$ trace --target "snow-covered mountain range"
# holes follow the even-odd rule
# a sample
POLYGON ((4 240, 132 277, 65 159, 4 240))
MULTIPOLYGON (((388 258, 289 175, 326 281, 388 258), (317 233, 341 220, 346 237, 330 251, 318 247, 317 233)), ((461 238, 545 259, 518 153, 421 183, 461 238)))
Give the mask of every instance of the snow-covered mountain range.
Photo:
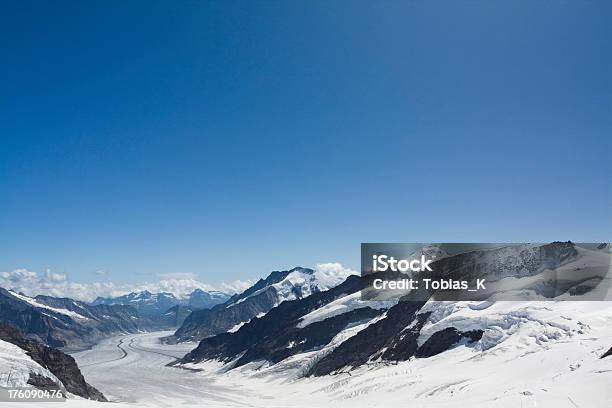
POLYGON ((57 298, 40 295, 32 298, 0 287, 0 321, 7 323, 17 328, 29 338, 34 339, 48 346, 62 348, 66 350, 76 350, 89 347, 102 338, 119 333, 128 333, 163 328, 164 324, 141 315, 133 307, 121 305, 92 305, 67 298, 57 298))
POLYGON ((323 271, 297 267, 290 270, 272 272, 265 279, 261 279, 242 293, 233 296, 225 302, 207 310, 196 311, 187 317, 181 327, 170 337, 168 341, 194 341, 228 331, 234 331, 255 317, 264 315, 273 308, 286 301, 305 298, 312 294, 327 290, 341 283, 351 272, 347 270, 323 271))
POLYGON ((181 306, 192 310, 209 308, 217 304, 225 302, 230 298, 229 294, 218 291, 205 291, 201 289, 196 289, 185 297, 180 298, 169 292, 152 293, 147 290, 136 292, 132 292, 121 296, 110 298, 105 298, 99 297, 92 302, 93 305, 128 305, 134 307, 141 314, 147 316, 159 316, 165 313, 170 309, 176 306, 181 306))
MULTIPOLYGON (((395 362, 418 358, 429 358, 457 346, 486 350, 499 344, 501 340, 523 325, 537 319, 513 307, 497 306, 493 301, 465 303, 460 302, 414 301, 363 301, 360 295, 364 278, 351 276, 342 283, 326 291, 316 292, 307 297, 298 298, 278 304, 263 316, 254 317, 236 330, 203 339, 197 348, 183 358, 183 363, 195 363, 210 359, 230 364, 234 368, 250 364, 282 365, 301 358, 300 376, 318 376, 347 371, 376 362, 395 362)), ((586 254, 573 244, 560 242, 544 245, 503 247, 491 250, 469 252, 441 258, 433 264, 435 270, 445 272, 459 270, 463 275, 486 274, 498 279, 511 277, 529 279, 540 274, 556 270, 561 276, 569 270, 573 270, 586 254)), ((550 282, 551 289, 539 284, 538 291, 555 298, 570 297, 581 299, 574 286, 562 279, 550 282)), ((592 256, 606 258, 601 264, 610 268, 610 253, 594 251, 592 256)), ((572 328, 551 336, 571 336, 580 329, 572 328)), ((557 303, 551 301, 548 305, 552 311, 557 303)))

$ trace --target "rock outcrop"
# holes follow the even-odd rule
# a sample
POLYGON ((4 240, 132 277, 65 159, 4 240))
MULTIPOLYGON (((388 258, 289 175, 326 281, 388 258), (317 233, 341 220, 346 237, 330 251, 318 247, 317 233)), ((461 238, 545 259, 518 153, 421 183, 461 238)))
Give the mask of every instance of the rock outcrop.
MULTIPOLYGON (((107 401, 103 394, 95 388, 86 382, 73 357, 72 357, 57 349, 43 345, 33 340, 25 338, 17 329, 4 323, 0 323, 0 339, 13 344, 24 350, 31 358, 41 366, 47 369, 60 380, 65 390, 69 392, 84 398, 100 401, 107 401)), ((31 374, 28 383, 38 388, 46 389, 58 386, 52 379, 36 374, 31 374)))

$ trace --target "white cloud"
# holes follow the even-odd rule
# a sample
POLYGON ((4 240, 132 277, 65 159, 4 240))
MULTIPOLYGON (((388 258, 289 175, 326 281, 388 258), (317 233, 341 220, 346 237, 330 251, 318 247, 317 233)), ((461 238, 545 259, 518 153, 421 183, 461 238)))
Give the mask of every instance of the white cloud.
MULTIPOLYGON (((194 290, 199 288, 206 291, 217 290, 229 293, 239 293, 252 286, 253 282, 249 280, 237 280, 228 283, 224 282, 217 287, 198 281, 193 273, 168 273, 158 275, 161 279, 155 282, 145 282, 133 284, 116 284, 110 281, 86 283, 72 282, 66 274, 57 273, 47 270, 41 274, 23 269, 17 269, 10 272, 0 272, 0 286, 31 296, 42 294, 57 297, 67 297, 80 300, 91 301, 98 297, 115 297, 131 292, 147 290, 153 293, 162 292, 169 292, 180 298, 185 297, 194 290)), ((350 269, 344 267, 339 263, 318 263, 315 268, 315 274, 321 287, 330 288, 343 282, 349 275, 358 273, 350 269)), ((94 273, 102 278, 106 278, 108 274, 102 269, 94 273)))
POLYGON ((54 273, 48 270, 40 276, 35 272, 29 271, 25 269, 19 269, 9 272, 0 272, 0 286, 32 296, 43 294, 58 297, 69 297, 84 300, 92 300, 99 294, 103 295, 113 293, 117 288, 111 283, 103 283, 97 282, 88 284, 73 282, 69 281, 65 274, 54 273))
POLYGON ((230 293, 240 293, 249 288, 254 283, 250 280, 235 280, 235 281, 228 283, 223 282, 220 286, 222 291, 230 293))
MULTIPOLYGON (((98 297, 113 297, 136 291, 148 290, 153 293, 160 292, 169 292, 178 297, 184 297, 197 288, 208 291, 217 289, 210 285, 194 279, 192 274, 165 274, 159 276, 167 278, 156 282, 145 282, 137 284, 116 284, 112 282, 103 282, 81 283, 70 281, 66 274, 54 273, 48 270, 41 274, 23 269, 17 269, 10 272, 0 272, 0 286, 18 292, 22 292, 30 296, 35 296, 41 294, 57 297, 67 297, 80 300, 91 301, 98 297)), ((252 282, 238 280, 231 283, 222 283, 219 290, 230 293, 240 292, 250 286, 252 282)), ((95 272, 100 276, 106 276, 106 272, 102 273, 95 272)))
POLYGON ((206 291, 215 290, 212 286, 193 279, 165 279, 157 282, 145 283, 132 286, 130 291, 140 291, 147 290, 152 293, 161 292, 169 292, 180 298, 182 298, 188 295, 195 290, 199 288, 206 291))
POLYGON ((359 273, 348 268, 343 267, 340 263, 318 263, 315 268, 315 276, 319 282, 321 286, 327 289, 336 286, 344 281, 350 275, 357 274, 359 273))
POLYGON ((59 283, 63 282, 67 280, 67 276, 65 274, 53 273, 48 268, 45 272, 45 280, 49 282, 55 283, 59 283))

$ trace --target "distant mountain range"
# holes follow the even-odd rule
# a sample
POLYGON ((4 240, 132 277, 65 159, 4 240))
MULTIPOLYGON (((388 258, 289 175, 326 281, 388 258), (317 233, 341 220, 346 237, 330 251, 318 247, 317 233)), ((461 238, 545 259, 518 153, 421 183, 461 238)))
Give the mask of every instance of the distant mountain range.
POLYGON ((73 352, 90 347, 103 338, 114 335, 166 329, 177 327, 194 308, 206 307, 228 299, 229 295, 219 292, 194 291, 185 299, 179 299, 168 293, 153 294, 146 291, 127 295, 112 299, 99 299, 91 304, 67 298, 58 298, 40 295, 32 298, 0 287, 0 383, 15 386, 32 386, 43 389, 56 388, 90 399, 105 401, 105 397, 98 391, 86 383, 73 358, 64 352, 73 352))
POLYGON ((33 298, 4 289, 0 287, 0 321, 7 323, 17 328, 29 338, 34 339, 49 346, 62 348, 71 351, 87 348, 94 344, 101 338, 116 334, 131 333, 148 330, 163 329, 164 324, 140 315, 136 309, 130 306, 120 305, 93 305, 67 298, 57 298, 39 295, 33 298))
POLYGON ((105 298, 99 297, 92 302, 92 305, 128 305, 134 307, 142 316, 158 317, 163 315, 176 306, 183 307, 182 311, 189 310, 205 309, 224 302, 230 298, 229 294, 218 291, 205 291, 200 289, 196 289, 185 298, 178 298, 173 294, 168 292, 152 293, 148 291, 134 292, 117 297, 109 298, 105 298))
POLYGON ((29 337, 53 347, 58 347, 71 351, 89 347, 101 338, 120 333, 132 333, 140 331, 159 330, 178 327, 192 311, 212 306, 228 300, 230 295, 217 291, 208 292, 197 289, 184 299, 179 299, 170 293, 151 293, 147 291, 131 293, 115 298, 98 298, 90 304, 68 298, 58 298, 41 295, 32 298, 0 287, 0 321, 5 321, 16 327, 29 337))

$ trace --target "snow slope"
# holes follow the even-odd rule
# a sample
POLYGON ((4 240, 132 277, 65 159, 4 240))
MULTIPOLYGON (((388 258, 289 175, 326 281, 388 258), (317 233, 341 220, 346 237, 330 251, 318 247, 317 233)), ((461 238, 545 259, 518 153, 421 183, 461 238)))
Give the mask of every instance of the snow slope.
POLYGON ((313 323, 321 321, 331 317, 346 313, 352 310, 365 307, 369 307, 373 309, 385 309, 390 307, 397 303, 397 300, 389 301, 375 301, 361 300, 361 292, 356 292, 340 298, 322 307, 311 312, 303 317, 297 326, 301 328, 305 327, 313 323))
POLYGON ((52 307, 42 303, 38 302, 34 299, 24 295, 15 292, 9 289, 10 294, 15 297, 21 300, 26 302, 34 307, 41 309, 46 309, 50 311, 68 316, 75 319, 88 320, 90 319, 80 314, 73 311, 61 308, 52 307))
POLYGON ((345 280, 352 272, 348 270, 344 269, 313 270, 302 268, 294 268, 285 278, 278 282, 264 287, 234 302, 227 305, 227 309, 231 307, 272 288, 274 289, 277 299, 277 304, 289 300, 306 297, 317 291, 324 291, 336 286, 345 280))
POLYGON ((38 374, 61 383, 51 372, 34 361, 19 347, 6 341, 0 340, 0 387, 31 387, 27 383, 31 373, 38 374))

